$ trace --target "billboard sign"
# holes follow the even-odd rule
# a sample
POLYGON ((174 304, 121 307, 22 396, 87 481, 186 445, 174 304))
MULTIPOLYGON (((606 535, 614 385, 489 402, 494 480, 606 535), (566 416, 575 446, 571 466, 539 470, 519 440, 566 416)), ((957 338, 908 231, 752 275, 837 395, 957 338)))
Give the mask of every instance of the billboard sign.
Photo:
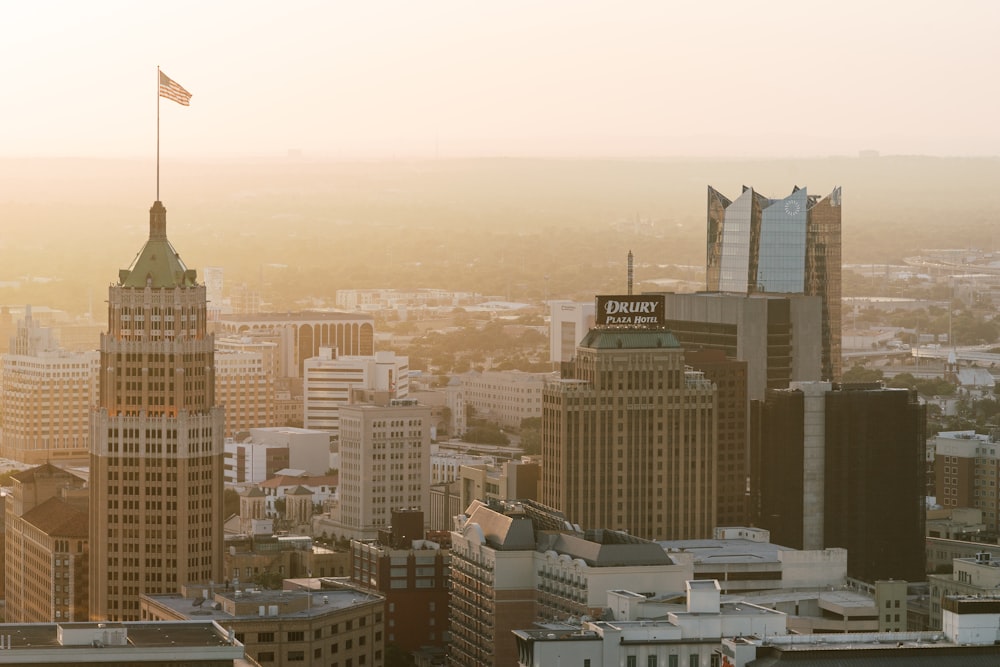
POLYGON ((646 327, 662 327, 664 323, 665 296, 661 295, 597 295, 596 318, 596 325, 612 325, 646 327))

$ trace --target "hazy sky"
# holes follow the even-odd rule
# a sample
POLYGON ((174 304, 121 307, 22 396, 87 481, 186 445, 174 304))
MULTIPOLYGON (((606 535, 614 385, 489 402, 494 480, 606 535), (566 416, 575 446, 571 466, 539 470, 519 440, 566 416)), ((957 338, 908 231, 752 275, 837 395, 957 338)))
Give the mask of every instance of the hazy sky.
POLYGON ((297 148, 310 157, 359 157, 491 155, 668 155, 747 156, 854 155, 862 148, 895 154, 1000 155, 999 2, 777 1, 740 2, 477 0, 262 2, 40 0, 5 3, 0 30, 0 156, 150 157, 155 154, 157 65, 194 95, 189 109, 164 99, 160 108, 163 158, 277 156, 297 148))

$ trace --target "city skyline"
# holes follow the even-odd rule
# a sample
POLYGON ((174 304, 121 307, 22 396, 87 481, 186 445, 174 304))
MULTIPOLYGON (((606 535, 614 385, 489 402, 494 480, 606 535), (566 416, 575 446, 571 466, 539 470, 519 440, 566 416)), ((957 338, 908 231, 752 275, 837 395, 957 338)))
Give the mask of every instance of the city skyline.
POLYGON ((985 0, 958 5, 844 2, 831 11, 783 0, 752 8, 736 1, 693 6, 639 0, 624 7, 605 1, 535 3, 381 2, 359 4, 296 2, 279 7, 263 3, 172 3, 170 10, 106 0, 85 5, 62 1, 10 8, 0 40, 0 74, 9 103, 0 130, 0 157, 48 156, 145 157, 154 150, 156 66, 193 94, 191 107, 163 109, 163 158, 237 158, 284 155, 291 149, 308 156, 382 158, 487 155, 578 156, 732 156, 786 157, 850 155, 869 149, 887 154, 1000 155, 1000 132, 993 121, 999 94, 983 82, 1000 50, 990 31, 1000 18, 1000 7, 985 0))

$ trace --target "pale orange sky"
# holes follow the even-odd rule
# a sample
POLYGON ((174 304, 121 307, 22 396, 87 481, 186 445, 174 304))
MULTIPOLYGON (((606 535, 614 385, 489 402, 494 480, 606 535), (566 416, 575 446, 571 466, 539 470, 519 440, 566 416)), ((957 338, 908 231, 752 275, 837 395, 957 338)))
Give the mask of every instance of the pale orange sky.
POLYGON ((945 2, 773 1, 743 2, 456 0, 316 2, 50 1, 7 3, 0 26, 0 156, 152 157, 155 153, 157 65, 194 95, 191 108, 161 102, 163 159, 280 156, 295 148, 308 157, 445 157, 475 155, 580 156, 752 156, 853 155, 870 148, 886 154, 1000 155, 1000 93, 998 87, 1000 4, 991 0, 945 2))

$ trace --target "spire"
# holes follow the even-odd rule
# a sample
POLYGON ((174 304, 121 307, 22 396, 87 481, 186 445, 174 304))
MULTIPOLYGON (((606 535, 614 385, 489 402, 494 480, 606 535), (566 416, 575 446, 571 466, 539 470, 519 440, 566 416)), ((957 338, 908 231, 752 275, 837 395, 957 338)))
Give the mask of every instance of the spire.
POLYGON ((166 239, 166 210, 161 201, 157 200, 150 209, 150 239, 166 239))
POLYGON ((186 268, 179 255, 168 240, 166 233, 166 210, 161 201, 156 200, 150 209, 149 238, 138 254, 131 267, 119 272, 119 284, 126 287, 142 288, 147 287, 160 288, 190 287, 196 285, 196 272, 186 268))

